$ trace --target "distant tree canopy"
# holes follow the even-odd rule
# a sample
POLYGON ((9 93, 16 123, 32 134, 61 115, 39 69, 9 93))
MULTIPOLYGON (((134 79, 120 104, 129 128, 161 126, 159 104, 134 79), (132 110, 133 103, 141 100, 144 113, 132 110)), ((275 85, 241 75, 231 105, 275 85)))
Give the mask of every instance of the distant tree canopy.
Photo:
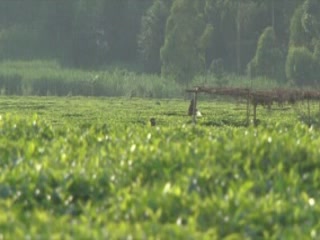
POLYGON ((312 68, 308 70, 319 69, 320 61, 320 0, 84 0, 50 1, 29 0, 19 1, 2 0, 0 4, 0 59, 55 59, 65 66, 84 68, 95 68, 117 66, 124 66, 140 71, 171 76, 181 83, 189 83, 196 75, 203 74, 218 62, 221 69, 227 73, 245 74, 248 68, 251 76, 264 76, 281 81, 292 80, 301 85, 317 82, 317 73, 312 72, 312 81, 303 73, 297 73, 298 69, 305 69, 302 65, 312 61, 312 68))
POLYGON ((187 83, 191 81, 194 75, 200 72, 203 70, 205 61, 203 48, 205 50, 207 42, 202 41, 203 35, 206 34, 206 24, 204 20, 203 11, 201 7, 201 0, 180 0, 178 1, 174 1, 167 22, 165 34, 165 41, 163 46, 160 51, 162 67, 162 74, 172 76, 179 81, 187 83))
POLYGON ((161 71, 160 50, 164 43, 166 21, 170 13, 171 1, 167 0, 156 0, 148 10, 142 18, 141 23, 141 28, 138 37, 138 50, 140 55, 140 59, 144 67, 144 71, 149 72, 158 73, 162 72, 161 71))
POLYGON ((290 32, 289 52, 287 57, 286 68, 286 73, 287 79, 292 80, 297 84, 302 85, 318 85, 320 82, 319 76, 320 62, 319 54, 320 40, 320 2, 316 0, 306 0, 304 3, 298 6, 291 19, 290 32))
POLYGON ((271 78, 280 80, 284 78, 284 60, 282 52, 278 46, 277 41, 273 27, 267 27, 263 32, 259 38, 256 53, 254 57, 251 62, 249 62, 248 66, 248 70, 251 77, 261 76, 265 76, 271 78))
POLYGON ((133 62, 137 60, 137 35, 140 30, 141 18, 152 2, 148 0, 90 0, 44 1, 33 0, 15 1, 4 0, 0 2, 0 59, 58 58, 62 63, 77 67, 89 67, 122 62, 133 62))

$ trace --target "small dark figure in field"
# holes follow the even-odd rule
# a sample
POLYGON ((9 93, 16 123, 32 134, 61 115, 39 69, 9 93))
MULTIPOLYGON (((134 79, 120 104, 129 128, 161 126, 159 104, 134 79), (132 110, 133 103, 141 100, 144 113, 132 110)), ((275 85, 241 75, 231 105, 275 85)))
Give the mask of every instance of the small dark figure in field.
POLYGON ((150 118, 150 125, 152 126, 156 126, 156 119, 154 118, 150 118))
POLYGON ((193 115, 194 105, 194 99, 192 99, 190 103, 188 111, 188 115, 191 116, 193 115))
MULTIPOLYGON (((188 115, 191 116, 193 115, 194 105, 194 99, 192 99, 190 103, 188 111, 188 115)), ((198 112, 198 109, 195 109, 195 112, 196 116, 200 117, 201 116, 202 116, 199 110, 198 112)))

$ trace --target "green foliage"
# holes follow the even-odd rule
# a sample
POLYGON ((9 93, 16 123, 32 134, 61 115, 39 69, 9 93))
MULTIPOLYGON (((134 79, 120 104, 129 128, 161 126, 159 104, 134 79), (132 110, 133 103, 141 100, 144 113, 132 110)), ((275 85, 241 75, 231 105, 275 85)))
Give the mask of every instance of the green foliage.
POLYGON ((78 0, 75 5, 73 25, 73 33, 71 36, 71 43, 70 60, 73 66, 78 67, 92 67, 98 64, 99 58, 99 54, 106 54, 107 49, 97 45, 98 36, 96 26, 99 21, 100 9, 101 6, 98 4, 98 0, 89 1, 85 0, 78 0))
POLYGON ((22 79, 20 75, 8 75, 2 74, 4 75, 0 75, 0 89, 2 89, 3 93, 7 95, 21 95, 22 93, 22 79))
POLYGON ((105 71, 87 71, 76 69, 70 69, 62 68, 57 62, 39 61, 9 61, 0 63, 0 88, 3 94, 16 95, 34 95, 47 96, 51 95, 56 96, 79 95, 84 96, 117 96, 140 97, 150 97, 165 98, 179 96, 182 94, 178 84, 170 79, 165 79, 155 75, 139 74, 120 69, 116 69, 105 71))
MULTIPOLYGON (((1 236, 5 239, 23 239, 27 236, 32 239, 128 239, 297 239, 318 239, 318 231, 320 172, 318 167, 320 136, 319 129, 296 122, 296 118, 287 111, 264 114, 266 123, 256 127, 234 127, 230 125, 205 127, 189 125, 183 113, 189 103, 182 101, 160 101, 161 106, 152 101, 138 100, 83 98, 1 98, 1 112, 12 111, 16 114, 0 116, 0 218, 1 236), (156 115, 158 126, 152 127, 132 121, 141 119, 141 113, 146 121, 150 115, 156 115), (42 110, 40 116, 30 116, 35 109, 42 110), (171 110, 178 115, 163 115, 171 110), (63 119, 60 114, 65 114, 63 119)), ((212 114, 212 100, 200 103, 213 121, 223 115, 224 120, 233 122, 239 119, 239 112, 233 109, 232 104, 218 101, 212 114)))
POLYGON ((215 74, 218 79, 222 78, 224 73, 225 72, 223 63, 222 59, 215 59, 215 61, 214 59, 210 65, 209 69, 210 73, 211 73, 215 74))
POLYGON ((265 76, 271 78, 281 80, 283 81, 284 77, 284 59, 281 50, 277 46, 275 33, 273 27, 267 27, 261 35, 259 39, 255 56, 248 65, 248 72, 251 77, 261 76, 265 76))
MULTIPOLYGON (((177 81, 188 84, 196 74, 202 71, 205 64, 204 59, 205 59, 203 51, 200 50, 208 46, 201 46, 201 37, 204 33, 206 26, 203 17, 203 9, 199 9, 197 5, 198 1, 190 0, 175 0, 172 5, 166 28, 166 33, 165 41, 160 53, 162 65, 162 69, 161 71, 164 76, 173 76, 177 81)), ((202 39, 206 39, 205 35, 202 39)), ((209 29, 207 32, 210 33, 209 29)))
POLYGON ((320 63, 320 40, 318 40, 315 44, 314 51, 313 56, 314 54, 315 59, 320 63))
POLYGON ((318 41, 320 37, 319 32, 320 26, 319 11, 320 7, 317 1, 310 0, 306 0, 302 5, 297 8, 294 14, 291 19, 290 30, 290 42, 289 46, 302 46, 306 47, 311 50, 313 49, 314 45, 314 41, 318 41))
POLYGON ((145 12, 152 3, 152 1, 130 0, 100 0, 102 12, 100 18, 100 24, 98 24, 99 29, 105 33, 103 38, 108 47, 108 52, 104 59, 106 63, 119 62, 128 62, 133 63, 138 60, 138 48, 137 37, 140 31, 141 19, 145 12))
POLYGON ((35 57, 41 58, 41 50, 36 49, 39 44, 38 38, 40 33, 36 29, 32 28, 28 28, 18 25, 13 25, 12 27, 5 29, 0 30, 0 59, 32 59, 35 57))
MULTIPOLYGON (((162 72, 165 76, 170 75, 181 81, 189 83, 195 75, 200 74, 215 60, 221 59, 224 64, 224 69, 230 74, 235 72, 242 73, 254 54, 257 40, 256 32, 260 32, 271 23, 270 15, 273 15, 272 22, 282 49, 287 49, 289 37, 287 29, 294 9, 300 8, 299 16, 292 22, 290 42, 313 49, 313 39, 317 38, 319 30, 318 4, 316 0, 307 0, 302 4, 302 0, 282 1, 258 1, 252 0, 244 1, 198 0, 194 1, 186 0, 160 0, 152 1, 130 0, 72 0, 61 3, 50 1, 24 0, 26 1, 0 1, 0 59, 54 59, 60 62, 63 66, 95 69, 107 65, 112 66, 116 65, 137 66, 136 70, 141 70, 144 65, 143 71, 154 73, 162 72), (162 46, 162 58, 159 50, 162 46)), ((275 74, 271 71, 268 76, 275 74)))
POLYGON ((304 3, 302 9, 303 7, 302 25, 306 33, 310 34, 313 38, 320 38, 320 16, 319 18, 320 12, 320 3, 316 0, 306 0, 304 3))
POLYGON ((145 72, 161 73, 160 49, 163 45, 164 41, 165 29, 166 21, 169 14, 170 4, 168 1, 162 0, 156 0, 146 13, 142 18, 141 27, 140 33, 138 37, 138 41, 139 49, 142 60, 144 67, 145 72))
POLYGON ((213 28, 212 24, 207 24, 201 36, 198 41, 199 41, 198 44, 199 48, 204 52, 206 52, 206 50, 210 44, 213 38, 214 30, 214 26, 213 28))
MULTIPOLYGON (((148 74, 139 74, 119 68, 111 68, 104 71, 86 71, 77 69, 63 68, 55 61, 8 61, 0 63, 0 85, 1 93, 7 95, 30 95, 53 96, 68 96, 72 95, 91 96, 119 96, 136 97, 169 98, 180 97, 184 96, 185 86, 177 83, 171 79, 148 74)), ((214 86, 223 84, 224 85, 241 87, 266 88, 274 88, 279 87, 279 83, 270 78, 262 77, 252 80, 245 76, 238 76, 226 74, 221 61, 214 61, 210 69, 210 73, 205 76, 198 75, 191 83, 193 85, 207 85, 214 86)))
POLYGON ((141 17, 151 1, 129 0, 74 0, 61 2, 53 1, 48 1, 27 0, 23 1, 2 1, 0 4, 0 20, 1 24, 0 29, 0 59, 55 59, 68 66, 88 68, 93 68, 108 63, 122 62, 137 60, 137 44, 136 37, 140 27, 141 17))
POLYGON ((127 70, 161 73, 166 77, 171 76, 184 84, 189 84, 196 75, 203 74, 212 62, 221 61, 226 74, 243 74, 248 65, 253 76, 265 76, 269 78, 283 79, 285 67, 282 54, 286 54, 289 47, 305 47, 314 53, 316 43, 319 39, 320 17, 319 0, 247 0, 243 1, 227 0, 157 0, 151 1, 143 0, 72 0, 63 2, 34 0, 14 1, 0 1, 0 60, 35 60, 42 59, 58 61, 62 66, 96 70, 106 66, 109 68, 126 66, 127 70), (261 68, 265 63, 254 56, 262 49, 257 46, 258 34, 272 24, 277 40, 275 45, 265 44, 266 48, 270 47, 269 52, 264 48, 261 58, 274 65, 261 68))
POLYGON ((320 24, 319 15, 320 4, 316 1, 310 0, 306 0, 302 5, 298 7, 291 20, 290 33, 290 43, 289 52, 287 57, 286 70, 286 74, 289 79, 294 81, 300 85, 311 85, 318 84, 318 79, 320 63, 319 56, 319 29, 320 24))
POLYGON ((290 46, 303 46, 305 43, 310 41, 310 37, 306 34, 305 35, 304 30, 301 22, 301 18, 303 13, 303 9, 302 7, 298 7, 295 12, 291 19, 290 28, 290 46))
POLYGON ((294 81, 298 85, 303 86, 307 86, 314 85, 318 83, 318 75, 320 64, 315 57, 307 48, 303 47, 292 47, 289 51, 287 58, 286 65, 286 74, 288 79, 294 81))

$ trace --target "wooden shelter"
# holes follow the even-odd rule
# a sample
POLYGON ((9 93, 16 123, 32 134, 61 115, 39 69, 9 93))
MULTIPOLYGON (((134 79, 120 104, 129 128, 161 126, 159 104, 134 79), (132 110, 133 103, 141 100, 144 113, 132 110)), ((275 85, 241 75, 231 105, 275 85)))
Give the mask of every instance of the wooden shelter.
POLYGON ((193 94, 193 113, 192 115, 193 123, 196 123, 196 119, 197 99, 199 93, 202 93, 220 96, 227 96, 235 98, 241 98, 246 100, 247 108, 247 123, 249 123, 250 111, 250 103, 253 107, 253 120, 256 124, 256 109, 258 105, 268 106, 270 107, 273 103, 277 103, 282 105, 286 103, 293 104, 297 102, 306 100, 308 104, 308 109, 309 121, 310 123, 310 100, 320 100, 320 91, 312 90, 283 89, 263 90, 256 90, 247 88, 225 87, 195 87, 192 89, 187 89, 186 91, 193 94))

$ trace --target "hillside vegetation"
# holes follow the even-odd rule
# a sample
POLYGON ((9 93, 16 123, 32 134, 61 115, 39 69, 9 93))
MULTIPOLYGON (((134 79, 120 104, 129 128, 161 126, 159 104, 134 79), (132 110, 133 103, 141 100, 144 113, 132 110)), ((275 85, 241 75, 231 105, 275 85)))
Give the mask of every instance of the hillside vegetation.
MULTIPOLYGON (((320 12, 320 4, 318 0, 238 0, 155 0, 151 1, 131 0, 75 0, 66 2, 27 0, 23 1, 1 1, 0 6, 0 61, 28 61, 33 60, 56 61, 64 68, 105 71, 116 68, 142 73, 158 74, 176 84, 190 85, 196 77, 211 74, 224 85, 225 81, 224 75, 233 75, 263 78, 283 84, 289 83, 301 86, 319 86, 320 12)), ((87 95, 86 90, 76 90, 75 94, 87 95)), ((60 84, 58 75, 55 83, 50 85, 60 84)), ((60 86, 69 92, 71 87, 60 86)), ((83 81, 77 80, 79 85, 86 85, 83 81)), ((103 83, 96 88, 105 88, 103 83)), ((55 92, 55 86, 52 86, 51 92, 55 92)), ((35 89, 34 94, 43 90, 35 89)), ((46 78, 52 75, 48 72, 46 78)), ((136 85, 141 84, 137 80, 136 85)))

